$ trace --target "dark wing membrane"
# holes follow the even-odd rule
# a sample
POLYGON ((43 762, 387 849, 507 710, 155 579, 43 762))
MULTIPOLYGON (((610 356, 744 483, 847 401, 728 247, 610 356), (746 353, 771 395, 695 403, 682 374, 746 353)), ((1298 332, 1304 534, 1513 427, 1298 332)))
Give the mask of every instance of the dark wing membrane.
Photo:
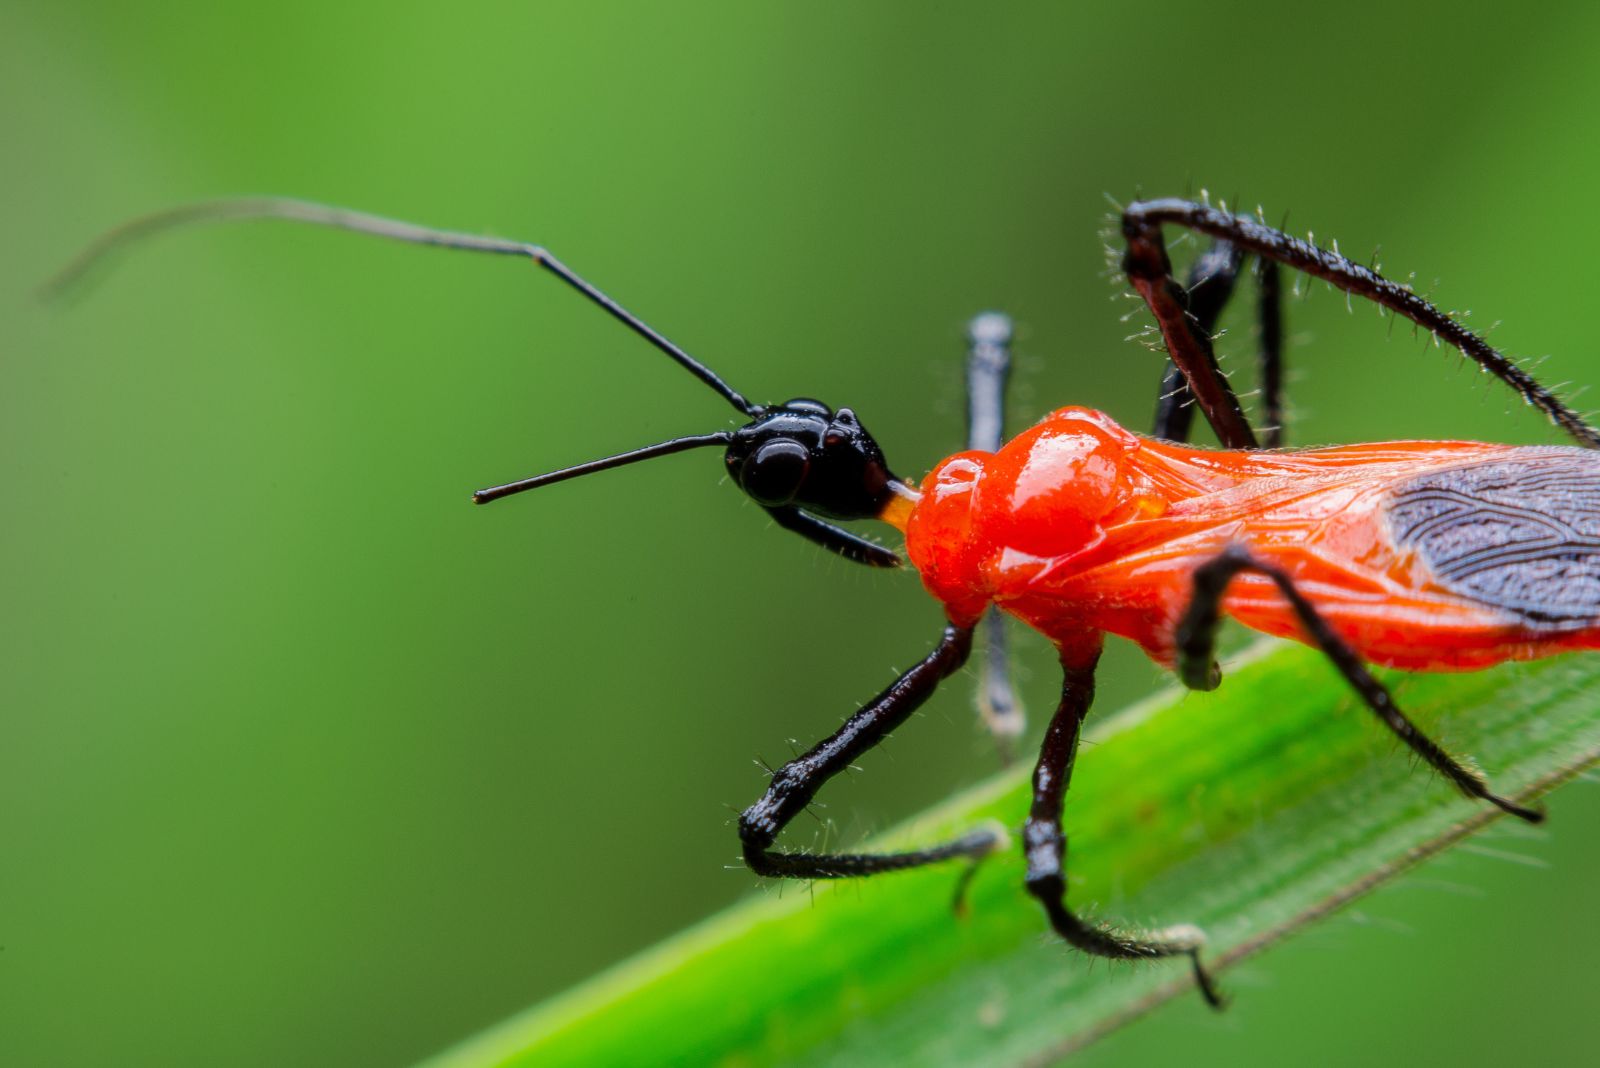
POLYGON ((1535 624, 1572 624, 1600 619, 1600 453, 1567 447, 1529 447, 1512 458, 1435 470, 1407 481, 1392 491, 1385 511, 1396 546, 1413 549, 1430 568, 1436 580, 1450 591, 1516 614, 1535 624))

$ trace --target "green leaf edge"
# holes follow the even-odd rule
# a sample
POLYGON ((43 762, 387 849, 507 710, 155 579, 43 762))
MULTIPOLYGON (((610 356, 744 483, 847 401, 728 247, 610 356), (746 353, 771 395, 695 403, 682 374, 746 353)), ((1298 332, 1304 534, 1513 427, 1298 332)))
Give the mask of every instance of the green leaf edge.
MULTIPOLYGON (((970 917, 957 921, 948 908, 956 869, 948 866, 872 880, 816 885, 807 893, 759 893, 425 1062, 425 1068, 645 1062, 730 1065, 884 1063, 883 1057, 919 1063, 1052 1063, 1193 988, 1186 968, 1176 964, 1091 967, 1045 938, 1042 918, 1020 887, 1020 865, 1013 850, 986 865, 972 884, 970 917)), ((1312 650, 1263 641, 1229 666, 1229 681, 1213 695, 1167 690, 1093 724, 1067 810, 1073 902, 1090 914, 1142 924, 1199 921, 1213 935, 1208 961, 1223 971, 1502 817, 1498 810, 1459 798, 1433 775, 1421 773, 1312 650), (1113 788, 1132 780, 1131 802, 1113 788)), ((1476 755, 1502 793, 1532 798, 1600 761, 1600 703, 1584 699, 1600 681, 1598 658, 1570 656, 1473 673, 1387 677, 1412 718, 1455 752, 1476 755)), ((928 840, 987 818, 1020 825, 1030 769, 1019 766, 979 783, 874 840, 876 845, 928 840)))

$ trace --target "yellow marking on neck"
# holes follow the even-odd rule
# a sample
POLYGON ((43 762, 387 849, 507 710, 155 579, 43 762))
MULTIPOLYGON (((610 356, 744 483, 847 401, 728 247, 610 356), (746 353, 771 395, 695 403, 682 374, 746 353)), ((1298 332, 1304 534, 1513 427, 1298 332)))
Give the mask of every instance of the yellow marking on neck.
POLYGON ((921 498, 921 494, 914 485, 893 480, 890 484, 892 495, 878 516, 879 519, 893 526, 904 534, 906 530, 913 510, 921 498))

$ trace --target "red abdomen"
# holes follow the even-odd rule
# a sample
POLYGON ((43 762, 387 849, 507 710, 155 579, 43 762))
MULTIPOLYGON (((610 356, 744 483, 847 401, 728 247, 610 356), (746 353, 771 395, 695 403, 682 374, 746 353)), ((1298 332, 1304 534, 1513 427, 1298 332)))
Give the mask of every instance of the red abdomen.
MULTIPOLYGON (((1286 570, 1345 640, 1371 662, 1416 669, 1463 669, 1600 645, 1600 454, 1576 448, 1520 447, 1462 442, 1399 442, 1273 453, 1198 450, 1139 437, 1093 410, 1065 407, 994 453, 957 453, 933 469, 905 523, 908 553, 928 587, 956 623, 971 623, 993 602, 1054 640, 1068 661, 1097 648, 1104 632, 1131 638, 1165 666, 1173 662, 1172 632, 1189 598, 1193 568, 1235 543, 1286 570)), ((1298 623, 1269 579, 1243 574, 1232 586, 1223 607, 1243 623, 1270 634, 1300 638, 1298 623)))

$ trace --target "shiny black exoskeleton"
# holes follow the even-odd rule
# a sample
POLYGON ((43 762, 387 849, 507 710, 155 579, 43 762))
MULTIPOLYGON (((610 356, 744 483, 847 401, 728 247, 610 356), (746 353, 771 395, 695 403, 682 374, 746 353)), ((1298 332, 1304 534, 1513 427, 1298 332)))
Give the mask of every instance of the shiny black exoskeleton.
POLYGON ((793 504, 841 521, 877 517, 892 494, 889 486, 893 478, 886 465, 881 449, 848 407, 835 412, 819 401, 801 398, 769 409, 753 422, 735 431, 724 458, 731 475, 752 498, 768 508, 793 504))
POLYGON ((726 467, 736 483, 780 524, 849 559, 876 566, 898 566, 898 555, 817 518, 849 520, 877 517, 894 495, 893 477, 876 442, 847 407, 836 411, 815 400, 800 398, 763 410, 752 422, 734 432, 725 454, 726 467))

